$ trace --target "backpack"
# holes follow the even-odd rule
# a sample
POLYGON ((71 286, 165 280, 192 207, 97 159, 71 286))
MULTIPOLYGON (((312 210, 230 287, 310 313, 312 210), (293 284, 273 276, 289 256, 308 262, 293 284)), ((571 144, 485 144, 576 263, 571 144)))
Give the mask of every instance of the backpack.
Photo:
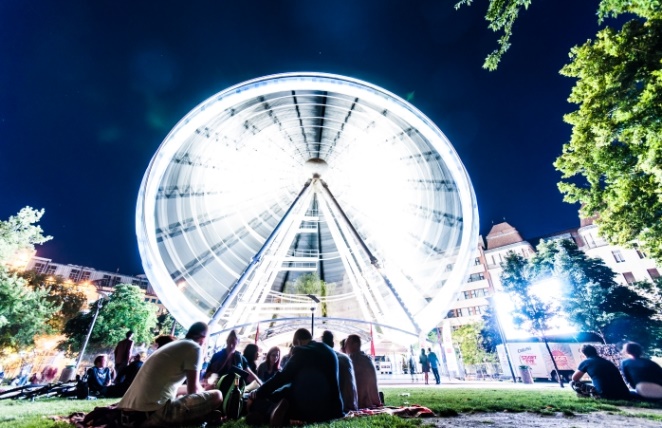
POLYGON ((89 386, 87 382, 87 375, 85 375, 81 377, 77 376, 76 389, 76 398, 79 399, 88 399, 89 397, 89 386))
POLYGON ((235 373, 229 373, 229 374, 222 376, 219 380, 216 387, 220 390, 223 396, 222 411, 225 416, 231 419, 237 419, 242 416, 244 402, 243 397, 246 386, 246 383, 240 375, 235 373))

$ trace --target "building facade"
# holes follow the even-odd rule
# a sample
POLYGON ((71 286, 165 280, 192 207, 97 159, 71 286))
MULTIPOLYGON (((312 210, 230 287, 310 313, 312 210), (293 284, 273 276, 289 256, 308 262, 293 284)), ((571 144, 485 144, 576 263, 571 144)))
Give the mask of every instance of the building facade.
POLYGON ((25 266, 25 270, 30 270, 53 277, 62 277, 65 281, 69 281, 80 286, 84 290, 88 286, 93 286, 96 292, 92 295, 88 295, 88 299, 95 300, 99 297, 99 293, 110 293, 119 284, 128 284, 137 286, 145 292, 145 301, 153 303, 159 306, 159 313, 165 312, 165 308, 149 282, 146 276, 142 274, 133 276, 121 274, 118 272, 113 272, 98 270, 94 268, 77 265, 56 263, 50 259, 36 256, 32 256, 25 266))
MULTIPOLYGON (((515 227, 503 222, 493 226, 484 240, 481 236, 475 255, 475 261, 461 287, 456 300, 445 321, 456 327, 480 321, 489 303, 487 298, 503 288, 500 279, 502 270, 501 265, 507 254, 513 252, 528 259, 535 254, 535 247, 521 236, 515 227)), ((540 239, 572 239, 589 257, 602 259, 616 274, 615 280, 622 285, 628 285, 638 281, 650 281, 660 277, 662 269, 640 249, 611 245, 599 235, 597 226, 593 223, 593 219, 582 219, 579 228, 568 229, 545 237, 530 240, 537 243, 540 239)))

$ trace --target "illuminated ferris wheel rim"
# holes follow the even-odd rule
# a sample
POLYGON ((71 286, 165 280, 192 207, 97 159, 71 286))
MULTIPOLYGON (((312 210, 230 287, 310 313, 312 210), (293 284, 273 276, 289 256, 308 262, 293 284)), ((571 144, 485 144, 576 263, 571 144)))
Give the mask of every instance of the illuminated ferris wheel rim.
MULTIPOLYGON (((211 122, 228 110, 259 97, 280 92, 303 91, 323 91, 330 94, 340 94, 353 97, 387 110, 423 136, 436 150, 443 165, 453 177, 460 202, 464 226, 461 233, 461 247, 458 253, 460 258, 468 258, 476 243, 478 220, 474 193, 468 176, 455 150, 442 132, 429 119, 413 106, 393 94, 367 82, 334 74, 302 72, 266 76, 235 85, 212 96, 196 107, 179 122, 166 137, 152 160, 141 185, 136 216, 139 247, 147 275, 157 291, 162 301, 181 323, 185 325, 207 317, 192 302, 179 298, 172 291, 179 285, 174 283, 170 273, 164 265, 157 243, 157 227, 155 215, 157 196, 161 182, 174 157, 197 129, 211 122)), ((464 273, 458 270, 449 280, 460 282, 464 273)))

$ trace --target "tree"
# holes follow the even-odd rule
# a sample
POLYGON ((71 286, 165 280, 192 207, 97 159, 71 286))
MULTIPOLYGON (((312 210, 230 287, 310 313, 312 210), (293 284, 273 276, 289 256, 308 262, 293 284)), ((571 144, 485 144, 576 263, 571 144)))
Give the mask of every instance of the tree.
POLYGON ((579 105, 579 109, 565 116, 565 121, 573 126, 571 140, 564 146, 562 155, 554 163, 564 178, 558 185, 566 202, 581 202, 583 215, 587 217, 597 215, 596 223, 602 236, 613 244, 631 246, 637 241, 657 262, 662 262, 662 199, 659 192, 662 187, 662 88, 662 13, 659 9, 653 19, 628 21, 619 32, 608 28, 599 32, 597 38, 571 50, 572 61, 560 71, 564 75, 578 79, 568 100, 579 105))
POLYGON ((168 335, 173 333, 173 325, 174 327, 174 336, 178 337, 182 337, 186 334, 187 330, 176 321, 168 311, 157 316, 157 323, 153 333, 156 335, 168 335))
POLYGON ((660 322, 654 319, 655 311, 645 296, 641 294, 633 287, 622 286, 614 280, 615 273, 600 259, 589 257, 577 247, 573 240, 542 241, 538 246, 536 255, 531 262, 538 266, 538 273, 541 278, 552 276, 556 277, 562 286, 559 295, 563 312, 567 315, 569 320, 578 330, 594 332, 600 336, 604 343, 617 343, 624 340, 635 340, 646 346, 654 345, 657 341, 660 322), (628 331, 622 326, 636 324, 638 328, 628 331))
MULTIPOLYGON (((507 272, 509 284, 519 280, 523 284, 518 287, 525 288, 550 278, 558 279, 559 288, 557 292, 559 307, 557 312, 563 314, 578 330, 597 333, 605 343, 616 343, 626 340, 634 340, 651 349, 659 349, 662 344, 660 333, 662 329, 662 323, 659 318, 655 301, 651 299, 658 289, 656 284, 642 285, 629 287, 618 284, 614 279, 615 273, 600 259, 589 257, 577 247, 573 240, 544 240, 538 245, 536 255, 529 260, 512 256, 507 272), (640 290, 650 290, 648 296, 640 290)), ((524 297, 527 301, 532 297, 524 297)), ((540 303, 534 302, 535 307, 540 303)))
POLYGON ((662 277, 658 277, 650 281, 639 281, 634 283, 633 287, 637 292, 639 294, 646 298, 647 305, 655 312, 655 319, 662 319, 662 277))
POLYGON ((489 353, 495 353, 497 350, 497 346, 503 343, 503 339, 501 336, 498 320, 496 319, 497 315, 493 309, 493 302, 491 297, 489 297, 490 303, 482 316, 482 320, 480 333, 481 337, 481 346, 489 353))
MULTIPOLYGON (((490 0, 485 17, 489 23, 488 28, 495 32, 503 31, 503 34, 498 40, 499 47, 488 55, 482 67, 494 72, 497 67, 502 57, 510 46, 510 39, 512 35, 512 28, 522 8, 527 9, 533 0, 490 0)), ((454 5, 457 10, 464 5, 471 5, 474 0, 461 0, 454 5)))
POLYGON ((34 244, 41 244, 51 239, 51 236, 44 236, 41 227, 35 224, 40 220, 44 213, 44 210, 36 210, 30 207, 23 207, 16 216, 12 216, 6 221, 0 221, 0 265, 6 264, 14 256, 21 251, 34 251, 34 244))
POLYGON ((34 335, 51 333, 51 329, 47 322, 56 310, 53 303, 48 301, 46 290, 41 289, 33 290, 27 285, 26 281, 15 274, 7 272, 4 268, 0 267, 0 349, 8 349, 15 351, 27 347, 34 346, 34 335))
MULTIPOLYGON (((482 68, 495 71, 501 59, 510 46, 510 40, 512 36, 514 23, 517 19, 521 10, 527 10, 533 0, 489 0, 488 8, 485 17, 489 23, 488 28, 495 32, 502 32, 502 36, 498 40, 499 47, 487 56, 482 68)), ((661 2, 654 0, 601 0, 598 6, 598 22, 602 23, 606 17, 615 18, 623 14, 633 14, 650 20, 659 17, 661 2)), ((464 5, 471 5, 474 0, 460 0, 454 5, 457 10, 464 5)))
POLYGON ((58 308, 48 300, 46 291, 42 289, 33 289, 24 279, 9 271, 8 265, 16 254, 22 251, 33 252, 35 244, 40 244, 52 238, 48 236, 43 236, 41 227, 35 225, 44 213, 25 206, 16 216, 12 216, 6 221, 0 221, 0 348, 5 349, 16 350, 34 345, 34 335, 50 333, 50 327, 46 322, 58 308))
MULTIPOLYGON (((550 328, 554 318, 559 314, 560 307, 553 302, 544 300, 534 292, 534 286, 537 282, 538 274, 535 264, 532 264, 522 256, 511 252, 506 257, 503 268, 501 279, 504 289, 509 293, 515 307, 513 317, 515 324, 523 328, 532 334, 542 339, 553 363, 556 373, 559 373, 558 367, 549 346, 546 333, 550 328)), ((557 376, 560 386, 563 387, 562 376, 557 376)))
POLYGON ((308 273, 298 277, 294 283, 289 283, 287 287, 290 293, 294 294, 313 295, 319 295, 322 299, 321 310, 322 308, 322 316, 324 317, 328 316, 327 304, 324 298, 328 296, 329 290, 334 284, 329 284, 319 278, 318 273, 308 273))
MULTIPOLYGON (((612 244, 629 246, 638 241, 656 261, 662 263, 662 223, 658 221, 662 216, 662 198, 659 191, 662 186, 662 93, 662 8, 660 0, 601 0, 598 4, 598 22, 603 23, 606 18, 616 18, 625 14, 636 17, 624 24, 619 32, 608 27, 599 31, 595 40, 570 50, 571 63, 562 68, 561 74, 578 79, 568 101, 580 105, 578 110, 565 116, 565 121, 573 126, 571 139, 554 165, 563 174, 558 186, 566 202, 582 204, 581 212, 586 217, 598 216, 596 222, 603 237, 612 244)), ((490 0, 485 17, 491 30, 503 33, 498 41, 499 47, 487 57, 483 67, 493 71, 509 47, 514 23, 521 10, 530 7, 532 0, 490 0)), ((459 0, 455 8, 472 4, 474 0, 459 0)))
POLYGON ((118 341, 124 339, 127 331, 132 329, 136 343, 151 343, 154 337, 153 332, 156 326, 156 305, 145 301, 143 292, 139 287, 126 284, 118 284, 105 302, 97 301, 91 305, 90 312, 81 313, 67 322, 63 333, 68 338, 60 344, 60 348, 71 353, 76 353, 81 349, 84 340, 90 326, 98 305, 101 304, 101 308, 88 344, 89 348, 96 351, 112 349, 118 341))
POLYGON ((452 335, 454 343, 459 347, 463 361, 466 364, 475 365, 495 361, 495 355, 486 351, 482 345, 482 340, 481 331, 483 327, 483 323, 480 322, 461 326, 454 330, 452 335))
POLYGON ((52 303, 56 310, 48 323, 57 331, 61 331, 64 327, 67 321, 77 315, 81 310, 87 301, 86 295, 82 292, 78 290, 76 285, 70 282, 66 282, 61 276, 53 277, 33 271, 24 271, 17 274, 28 282, 26 283, 34 290, 40 289, 46 291, 46 300, 52 303))
POLYGON ((537 248, 537 252, 531 262, 535 267, 538 280, 552 277, 556 278, 561 286, 558 295, 565 314, 578 330, 593 332, 599 335, 605 344, 607 340, 604 329, 615 316, 613 311, 606 311, 605 304, 610 300, 609 296, 618 285, 614 279, 615 274, 601 259, 591 258, 581 251, 572 240, 562 240, 541 241, 537 248))

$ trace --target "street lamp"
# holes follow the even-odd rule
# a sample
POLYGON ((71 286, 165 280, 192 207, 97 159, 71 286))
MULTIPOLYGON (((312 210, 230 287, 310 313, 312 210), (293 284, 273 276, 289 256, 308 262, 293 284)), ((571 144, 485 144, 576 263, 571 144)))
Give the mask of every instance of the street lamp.
POLYGON ((321 302, 317 297, 311 294, 307 294, 307 297, 311 299, 313 303, 311 305, 311 334, 314 338, 314 313, 318 304, 321 302))
POLYGON ((74 369, 74 373, 77 373, 80 364, 84 356, 85 352, 87 346, 97 319, 100 310, 102 306, 104 301, 107 297, 107 294, 103 293, 98 293, 102 296, 97 302, 96 310, 94 314, 89 328, 82 348, 75 365, 74 369))

